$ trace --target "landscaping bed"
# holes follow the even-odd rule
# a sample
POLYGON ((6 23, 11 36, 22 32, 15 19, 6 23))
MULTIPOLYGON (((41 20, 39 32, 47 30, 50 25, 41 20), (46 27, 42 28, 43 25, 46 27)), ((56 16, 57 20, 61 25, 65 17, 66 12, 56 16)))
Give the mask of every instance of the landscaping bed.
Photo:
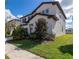
POLYGON ((20 48, 25 49, 23 50, 27 50, 33 53, 43 57, 46 59, 73 59, 73 35, 71 34, 67 34, 59 37, 56 37, 54 41, 48 42, 47 44, 42 42, 42 43, 35 42, 30 40, 24 40, 14 41, 10 42, 20 48))

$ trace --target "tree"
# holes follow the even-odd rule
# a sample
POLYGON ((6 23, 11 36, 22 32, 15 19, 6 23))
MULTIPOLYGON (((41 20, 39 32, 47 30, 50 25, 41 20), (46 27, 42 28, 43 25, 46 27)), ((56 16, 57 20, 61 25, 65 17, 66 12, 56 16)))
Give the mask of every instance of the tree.
POLYGON ((47 24, 45 19, 41 18, 37 20, 39 21, 37 22, 36 23, 36 29, 35 34, 36 32, 36 38, 41 41, 42 39, 43 41, 43 39, 47 34, 47 24))
POLYGON ((14 29, 15 28, 20 25, 20 22, 15 20, 11 20, 5 23, 5 35, 7 36, 11 36, 14 29))
POLYGON ((8 22, 5 24, 5 35, 8 36, 8 35, 11 36, 10 34, 12 29, 13 29, 17 26, 14 25, 16 24, 12 22, 12 20, 8 22))

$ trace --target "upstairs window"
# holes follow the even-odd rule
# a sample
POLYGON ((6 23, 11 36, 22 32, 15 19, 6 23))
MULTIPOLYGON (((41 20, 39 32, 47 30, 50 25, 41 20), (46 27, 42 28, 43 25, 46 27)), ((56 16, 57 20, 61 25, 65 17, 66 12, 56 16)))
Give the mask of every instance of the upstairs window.
POLYGON ((23 18, 22 22, 25 23, 26 23, 26 18, 23 18))
POLYGON ((47 10, 43 10, 42 13, 44 14, 48 14, 49 13, 49 9, 45 9, 47 10))
POLYGON ((49 13, 49 9, 46 9, 46 13, 49 13))
POLYGON ((44 10, 42 12, 44 15, 44 10))
POLYGON ((32 17, 30 16, 27 18, 30 19, 32 17))
POLYGON ((29 24, 30 29, 30 33, 34 32, 33 31, 33 24, 29 24))

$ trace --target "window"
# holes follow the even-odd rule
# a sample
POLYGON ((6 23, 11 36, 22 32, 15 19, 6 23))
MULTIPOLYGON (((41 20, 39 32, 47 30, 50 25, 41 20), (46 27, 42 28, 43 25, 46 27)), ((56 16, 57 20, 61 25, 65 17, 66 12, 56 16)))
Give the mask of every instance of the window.
POLYGON ((63 31, 63 25, 62 27, 62 33, 63 31))
POLYGON ((44 15, 44 10, 42 12, 44 15))
POLYGON ((30 16, 27 18, 30 19, 32 17, 30 16))
POLYGON ((22 22, 25 23, 26 23, 26 18, 23 18, 22 22))
POLYGON ((33 24, 29 24, 30 29, 30 33, 34 32, 33 31, 33 24))
POLYGON ((49 11, 49 9, 46 9, 46 13, 50 12, 49 11))
POLYGON ((32 25, 34 24, 30 24, 30 27, 34 26, 32 25))
POLYGON ((47 10, 43 10, 42 13, 45 14, 49 13, 49 9, 45 9, 47 10))

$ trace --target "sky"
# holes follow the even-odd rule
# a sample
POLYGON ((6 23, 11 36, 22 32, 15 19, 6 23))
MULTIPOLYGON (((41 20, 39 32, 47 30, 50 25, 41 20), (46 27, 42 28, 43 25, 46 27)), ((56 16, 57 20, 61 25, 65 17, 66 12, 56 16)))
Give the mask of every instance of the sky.
MULTIPOLYGON (((66 22, 67 22, 66 25, 69 25, 69 23, 68 22, 71 22, 72 18, 69 18, 70 16, 73 16, 73 0, 5 0, 5 10, 7 13, 10 13, 10 15, 12 15, 13 17, 21 17, 28 14, 30 14, 37 6, 40 5, 40 3, 42 3, 42 2, 59 1, 59 2, 63 10, 63 9, 68 19, 66 22)), ((67 26, 68 27, 68 26, 67 26)), ((69 27, 70 27, 70 26, 69 27)))
POLYGON ((73 28, 73 16, 72 16, 68 17, 68 19, 66 21, 66 29, 71 28, 73 28))

